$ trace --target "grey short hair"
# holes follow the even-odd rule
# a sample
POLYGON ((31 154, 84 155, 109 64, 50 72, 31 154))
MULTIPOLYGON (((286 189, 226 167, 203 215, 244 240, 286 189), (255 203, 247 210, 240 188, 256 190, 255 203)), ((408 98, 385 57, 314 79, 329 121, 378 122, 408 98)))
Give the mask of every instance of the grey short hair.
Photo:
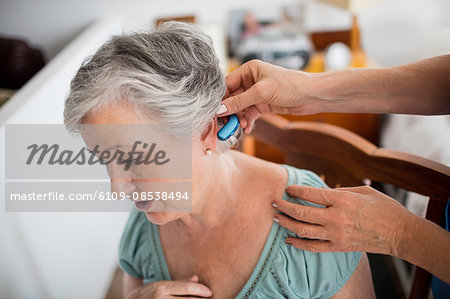
MULTIPOLYGON (((212 40, 193 25, 179 22, 165 22, 153 31, 123 34, 111 37, 93 56, 85 60, 72 81, 69 95, 65 102, 64 120, 67 130, 78 133, 80 124, 88 112, 100 109, 103 105, 121 101, 127 101, 137 108, 139 114, 148 115, 165 124, 167 130, 175 136, 189 133, 194 137, 202 132, 218 110, 226 90, 224 74, 219 65, 219 61, 212 45, 212 40)), ((234 145, 236 139, 232 138, 225 142, 218 140, 218 151, 222 152, 234 145)), ((240 127, 235 136, 239 137, 243 134, 240 127)))

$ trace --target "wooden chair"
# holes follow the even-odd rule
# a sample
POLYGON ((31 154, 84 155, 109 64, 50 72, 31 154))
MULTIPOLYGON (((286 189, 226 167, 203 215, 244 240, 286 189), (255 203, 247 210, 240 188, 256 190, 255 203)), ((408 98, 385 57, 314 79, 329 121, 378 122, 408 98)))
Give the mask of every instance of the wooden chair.
MULTIPOLYGON (((427 209, 426 218, 441 226, 444 215, 444 208, 450 196, 450 168, 436 162, 405 153, 377 147, 361 137, 349 131, 333 125, 315 122, 292 122, 278 115, 268 114, 260 118, 256 123, 252 135, 256 140, 274 147, 283 153, 285 158, 285 163, 296 167, 311 170, 324 177, 329 186, 353 186, 362 185, 365 179, 381 183, 386 183, 430 197, 427 209)), ((410 298, 427 298, 429 293, 431 275, 421 268, 416 267, 412 287, 410 293, 410 298)), ((244 146, 244 152, 255 151, 247 142, 244 146)))

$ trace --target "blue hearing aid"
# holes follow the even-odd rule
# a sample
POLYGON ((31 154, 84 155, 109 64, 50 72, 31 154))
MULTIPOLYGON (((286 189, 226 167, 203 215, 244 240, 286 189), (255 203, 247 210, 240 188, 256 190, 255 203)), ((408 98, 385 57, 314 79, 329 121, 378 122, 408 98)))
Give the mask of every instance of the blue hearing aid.
POLYGON ((233 114, 228 117, 228 120, 226 124, 218 131, 217 136, 219 140, 224 141, 231 137, 235 132, 239 126, 239 122, 238 118, 236 114, 233 114))

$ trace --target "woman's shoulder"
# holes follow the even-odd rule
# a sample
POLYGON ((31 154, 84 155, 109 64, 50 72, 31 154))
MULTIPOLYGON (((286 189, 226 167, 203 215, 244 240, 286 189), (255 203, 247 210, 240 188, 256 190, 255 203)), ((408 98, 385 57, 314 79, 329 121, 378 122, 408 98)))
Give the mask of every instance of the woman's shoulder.
MULTIPOLYGON (((287 170, 288 174, 288 179, 287 186, 294 185, 310 186, 315 187, 324 188, 328 188, 327 184, 315 173, 309 170, 304 169, 300 169, 295 167, 283 164, 282 166, 287 170)), ((318 207, 322 207, 321 205, 304 200, 300 198, 292 197, 285 193, 282 199, 286 200, 293 203, 309 206, 318 207)))
MULTIPOLYGON (((289 237, 299 237, 283 227, 280 227, 280 236, 277 240, 277 249, 272 263, 270 272, 266 278, 266 282, 270 285, 277 286, 269 292, 276 290, 288 298, 308 297, 313 298, 327 298, 338 292, 345 284, 353 273, 357 266, 361 256, 361 252, 352 252, 314 253, 298 249, 285 243, 285 239, 289 237)), ((318 175, 311 171, 297 168, 286 165, 282 165, 287 169, 289 176, 288 185, 303 185, 328 188, 326 184, 318 175)), ((305 201, 300 198, 291 197, 285 193, 284 199, 297 204, 322 207, 316 204, 305 201)))
POLYGON ((325 182, 321 179, 319 175, 318 175, 312 171, 306 169, 302 169, 291 166, 290 165, 282 164, 283 167, 287 170, 288 174, 288 181, 287 185, 301 185, 317 187, 328 187, 325 182))
POLYGON ((131 212, 128 219, 121 237, 118 256, 120 267, 129 275, 134 277, 143 278, 147 276, 145 269, 149 267, 148 263, 151 263, 153 250, 154 244, 152 244, 153 237, 151 239, 152 227, 153 224, 149 222, 143 212, 131 212))

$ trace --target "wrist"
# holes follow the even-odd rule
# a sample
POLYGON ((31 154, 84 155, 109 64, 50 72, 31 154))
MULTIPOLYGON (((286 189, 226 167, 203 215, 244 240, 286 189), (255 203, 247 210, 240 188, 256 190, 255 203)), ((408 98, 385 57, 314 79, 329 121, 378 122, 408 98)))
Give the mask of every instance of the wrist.
POLYGON ((387 98, 380 90, 384 89, 379 86, 388 84, 391 78, 386 70, 368 69, 349 69, 324 73, 311 74, 309 78, 308 87, 309 98, 315 103, 314 106, 316 113, 383 113, 390 110, 393 101, 387 100, 387 98))
POLYGON ((304 104, 301 114, 315 114, 319 113, 328 112, 333 103, 324 97, 322 90, 324 86, 325 73, 318 73, 296 72, 297 74, 295 82, 297 82, 296 87, 297 102, 304 104))
POLYGON ((400 217, 400 221, 397 227, 398 227, 397 233, 393 236, 390 254, 399 258, 409 261, 411 261, 411 250, 415 250, 415 242, 421 239, 418 238, 419 230, 423 219, 420 217, 409 212, 405 217, 400 217))
MULTIPOLYGON (((337 72, 321 73, 313 73, 309 74, 306 87, 307 98, 311 100, 311 107, 314 111, 314 113, 346 113, 353 112, 350 103, 352 100, 352 91, 350 86, 346 86, 349 80, 347 79, 349 71, 335 71, 337 72)), ((302 93, 306 93, 304 89, 302 93)))

